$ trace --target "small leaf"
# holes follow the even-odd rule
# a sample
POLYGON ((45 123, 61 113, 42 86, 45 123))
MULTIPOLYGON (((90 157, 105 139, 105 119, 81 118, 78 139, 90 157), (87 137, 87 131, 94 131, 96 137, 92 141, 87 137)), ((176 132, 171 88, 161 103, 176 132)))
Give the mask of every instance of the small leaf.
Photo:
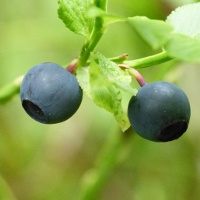
POLYGON ((107 78, 109 82, 113 83, 116 87, 132 94, 132 95, 136 95, 137 91, 130 86, 131 81, 131 77, 127 71, 125 70, 123 70, 115 63, 106 59, 102 54, 98 53, 95 53, 93 54, 95 62, 99 65, 103 73, 107 78))
POLYGON ((156 49, 160 48, 167 40, 170 34, 173 30, 173 26, 161 20, 153 20, 149 19, 146 17, 142 17, 136 16, 138 17, 131 17, 127 19, 128 22, 141 37, 142 38, 153 48, 156 49))
POLYGON ((122 107, 119 107, 117 111, 117 112, 114 113, 114 116, 116 120, 121 128, 123 132, 127 130, 130 126, 129 118, 128 118, 127 114, 123 111, 122 107))
POLYGON ((194 38, 195 38, 200 40, 200 33, 199 33, 195 35, 194 38))
POLYGON ((93 100, 98 106, 105 109, 113 114, 115 118, 122 130, 123 131, 127 130, 130 126, 130 123, 128 118, 123 109, 121 105, 121 101, 122 97, 119 89, 112 85, 110 85, 110 86, 98 88, 92 90, 92 94, 93 100))
POLYGON ((99 66, 95 61, 92 61, 90 65, 89 71, 90 77, 90 84, 91 88, 96 89, 94 88, 104 87, 112 84, 108 81, 107 77, 103 74, 103 72, 99 66))
POLYGON ((84 67, 78 66, 76 69, 76 77, 78 81, 81 88, 82 88, 86 95, 92 99, 91 90, 90 83, 89 68, 90 67, 84 67))
POLYGON ((200 40, 193 38, 192 37, 177 33, 173 33, 172 35, 171 33, 171 37, 164 47, 167 51, 169 56, 170 56, 186 61, 191 62, 195 62, 200 61, 200 40))
POLYGON ((101 17, 104 21, 104 24, 108 25, 108 24, 120 21, 125 21, 125 18, 115 14, 108 13, 101 9, 93 5, 88 9, 88 17, 93 18, 97 17, 101 17))
POLYGON ((103 73, 101 69, 97 63, 93 61, 91 63, 89 68, 78 67, 76 72, 77 74, 77 78, 79 82, 80 85, 86 94, 93 100, 95 104, 113 114, 116 120, 120 126, 123 131, 124 131, 130 127, 130 124, 127 116, 123 110, 121 103, 122 97, 119 89, 118 89, 108 81, 106 76, 103 73))
POLYGON ((122 96, 119 89, 117 89, 114 85, 109 82, 107 78, 104 74, 100 67, 97 63, 93 61, 91 63, 89 71, 90 75, 90 84, 92 89, 91 92, 93 101, 100 107, 105 109, 113 114, 116 120, 122 129, 124 131, 130 127, 130 124, 127 116, 123 110, 122 106, 121 105, 122 96))
POLYGON ((94 18, 88 18, 87 13, 87 11, 88 7, 92 5, 92 4, 91 0, 59 0, 58 3, 59 3, 58 14, 59 18, 65 23, 66 27, 67 27, 72 31, 78 34, 88 37, 92 31, 94 24, 94 18))
POLYGON ((193 37, 200 33, 200 3, 193 3, 195 4, 191 4, 183 6, 178 8, 174 11, 167 17, 166 22, 174 26, 175 29, 174 30, 175 33, 180 33, 193 37))

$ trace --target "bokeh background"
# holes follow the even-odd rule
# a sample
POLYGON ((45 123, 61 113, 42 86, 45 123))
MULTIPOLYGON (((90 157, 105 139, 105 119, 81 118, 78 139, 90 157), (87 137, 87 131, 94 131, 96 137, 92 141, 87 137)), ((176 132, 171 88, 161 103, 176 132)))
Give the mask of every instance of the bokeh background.
MULTIPOLYGON (((19 200, 75 200, 79 198, 83 178, 87 172, 95 166, 96 160, 101 153, 112 131, 118 131, 116 122, 111 114, 95 105, 90 99, 84 96, 82 104, 77 113, 67 121, 56 125, 44 125, 36 122, 29 117, 22 108, 19 95, 16 95, 13 100, 4 105, 0 105, 0 200, 10 200, 2 196, 5 191, 10 192, 19 200)), ((107 181, 103 183, 96 198, 98 200, 196 200, 200 199, 200 122, 200 78, 200 64, 192 64, 173 61, 140 70, 148 82, 163 80, 174 82, 184 90, 190 100, 192 113, 190 124, 187 132, 179 140, 166 143, 156 143, 148 141, 131 132, 133 136, 128 139, 123 149, 121 162, 114 168, 107 181)), ((77 57, 84 42, 84 38, 69 31, 57 16, 58 1, 40 0, 24 0, 12 1, 0 0, 1 11, 0 16, 0 88, 18 77, 25 74, 32 66, 44 62, 53 62, 64 66, 77 57)), ((157 53, 144 43, 127 24, 120 23, 111 24, 96 49, 108 57, 113 57, 125 53, 129 53, 129 59, 136 59, 157 53)), ((108 0, 108 10, 128 17, 137 15, 146 16, 152 19, 160 19, 165 20, 167 15, 178 6, 194 2, 190 0, 128 0, 124 1, 118 0, 108 0)), ((125 94, 124 106, 126 110, 129 96, 125 94)), ((138 84, 133 81, 133 85, 138 88, 138 84)))

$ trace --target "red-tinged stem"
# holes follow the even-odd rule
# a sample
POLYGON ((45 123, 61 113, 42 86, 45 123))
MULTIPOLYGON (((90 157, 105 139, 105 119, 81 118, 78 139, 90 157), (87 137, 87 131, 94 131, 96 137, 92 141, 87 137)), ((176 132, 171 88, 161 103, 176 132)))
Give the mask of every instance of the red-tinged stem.
POLYGON ((122 64, 117 65, 122 69, 128 69, 129 73, 134 76, 140 85, 142 87, 148 84, 147 83, 146 81, 140 73, 135 69, 131 68, 126 65, 122 64))
POLYGON ((66 69, 68 72, 73 73, 77 65, 78 59, 73 60, 71 63, 70 63, 66 69))
POLYGON ((128 57, 128 56, 127 52, 126 54, 124 54, 120 56, 112 58, 109 59, 109 60, 118 64, 120 64, 124 62, 128 57))
POLYGON ((127 58, 128 56, 128 54, 126 53, 122 55, 118 58, 127 58))

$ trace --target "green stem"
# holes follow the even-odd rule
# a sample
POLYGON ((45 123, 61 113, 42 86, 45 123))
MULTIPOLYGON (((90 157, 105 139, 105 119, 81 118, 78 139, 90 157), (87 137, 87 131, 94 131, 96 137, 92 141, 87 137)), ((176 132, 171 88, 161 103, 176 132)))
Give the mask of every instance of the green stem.
POLYGON ((95 48, 103 35, 104 31, 104 30, 101 24, 102 23, 102 19, 98 18, 96 18, 95 26, 90 38, 85 44, 82 48, 80 55, 80 57, 79 61, 81 66, 86 66, 87 61, 89 58, 90 54, 95 48))
POLYGON ((3 200, 16 200, 16 199, 13 194, 8 185, 1 175, 0 176, 0 199, 3 200))
POLYGON ((163 52, 161 53, 147 57, 143 58, 130 61, 125 61, 122 63, 132 68, 140 68, 151 67, 149 66, 160 64, 165 62, 168 61, 172 60, 173 59, 169 57, 167 53, 168 52, 163 52))
MULTIPOLYGON (((92 200, 96 199, 99 195, 99 194, 103 189, 113 173, 116 168, 120 163, 119 159, 122 151, 125 146, 126 136, 128 136, 130 129, 126 132, 122 133, 122 132, 112 128, 111 133, 108 133, 109 137, 108 136, 107 141, 105 147, 98 157, 94 168, 87 172, 84 177, 83 182, 80 200, 92 200)), ((132 134, 132 128, 131 130, 131 136, 132 134)))
POLYGON ((109 60, 116 63, 116 64, 120 64, 124 63, 124 61, 128 58, 128 54, 123 54, 123 55, 111 58, 108 58, 108 60, 109 60))
POLYGON ((128 70, 130 75, 134 76, 136 80, 137 80, 141 87, 145 86, 146 84, 147 86, 147 82, 146 81, 140 73, 135 69, 127 66, 123 64, 119 64, 118 66, 122 69, 127 69, 128 70))
POLYGON ((0 104, 6 103, 10 100, 11 100, 14 95, 20 92, 20 88, 22 80, 23 80, 23 76, 19 76, 21 77, 16 78, 13 82, 6 85, 0 89, 0 104))
MULTIPOLYGON (((87 40, 83 46, 80 54, 79 63, 82 66, 86 66, 87 62, 88 58, 89 60, 90 53, 94 50, 104 33, 106 28, 103 23, 103 20, 101 18, 97 17, 95 20, 95 23, 94 28, 89 39, 90 40, 87 40)), ((93 4, 100 8, 106 11, 107 0, 95 0, 93 4)))
POLYGON ((95 5, 105 11, 107 10, 107 0, 94 0, 94 5, 95 5))

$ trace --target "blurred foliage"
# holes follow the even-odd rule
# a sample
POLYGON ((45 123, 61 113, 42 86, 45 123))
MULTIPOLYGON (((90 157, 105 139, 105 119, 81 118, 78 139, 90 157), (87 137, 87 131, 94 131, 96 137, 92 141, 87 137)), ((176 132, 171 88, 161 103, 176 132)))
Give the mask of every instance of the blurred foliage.
MULTIPOLYGON (((85 96, 78 112, 69 120, 60 124, 52 125, 39 124, 31 119, 22 108, 19 96, 15 96, 12 102, 0 106, 0 196, 5 191, 4 187, 10 188, 10 192, 18 199, 23 200, 74 200, 79 198, 83 178, 88 171, 95 166, 97 158, 102 155, 109 135, 117 130, 117 125, 111 114, 99 108, 85 96)), ((192 113, 189 129, 179 140, 167 143, 156 143, 145 140, 132 132, 131 136, 127 137, 123 148, 119 150, 118 163, 117 167, 110 173, 109 180, 97 195, 99 200, 111 199, 116 200, 172 200, 195 200, 200 199, 200 153, 199 146, 200 138, 199 134, 200 126, 199 119, 200 105, 199 101, 200 95, 199 64, 191 64, 171 61, 164 64, 140 70, 147 81, 164 80, 175 82, 186 92, 190 101, 192 113)), ((65 65, 78 56, 84 41, 83 37, 74 34, 67 29, 57 15, 57 1, 40 0, 20 0, 12 2, 1 0, 0 25, 0 87, 12 81, 17 77, 23 75, 33 66, 42 62, 54 62, 61 65, 65 65)), ((128 53, 131 60, 157 53, 147 46, 127 24, 117 23, 110 26, 96 49, 107 57, 111 57, 128 53)), ((137 15, 144 16, 154 19, 165 19, 172 10, 178 6, 193 2, 189 0, 146 0, 134 1, 108 0, 108 10, 128 17, 137 15)), ((127 104, 130 97, 128 94, 123 107, 127 110, 127 104)), ((134 79, 133 85, 138 85, 134 79)), ((10 200, 14 198, 10 195, 10 200)))

